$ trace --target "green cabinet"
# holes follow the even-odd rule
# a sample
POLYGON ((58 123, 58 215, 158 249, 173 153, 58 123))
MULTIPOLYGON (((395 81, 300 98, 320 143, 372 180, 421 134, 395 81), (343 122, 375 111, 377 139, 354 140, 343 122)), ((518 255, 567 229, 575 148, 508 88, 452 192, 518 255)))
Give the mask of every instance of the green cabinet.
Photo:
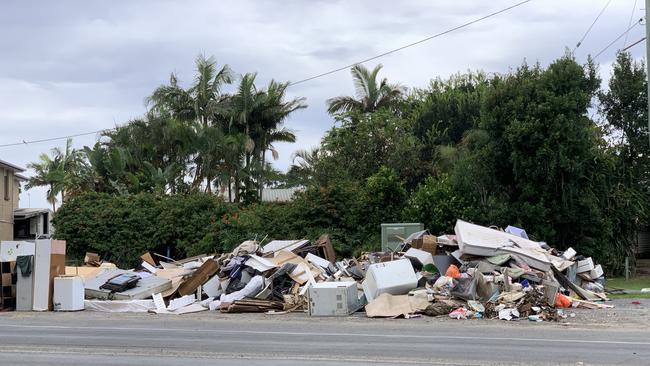
POLYGON ((382 251, 395 251, 402 242, 401 238, 406 239, 410 235, 416 232, 424 230, 424 225, 421 223, 386 223, 381 225, 381 239, 382 251))

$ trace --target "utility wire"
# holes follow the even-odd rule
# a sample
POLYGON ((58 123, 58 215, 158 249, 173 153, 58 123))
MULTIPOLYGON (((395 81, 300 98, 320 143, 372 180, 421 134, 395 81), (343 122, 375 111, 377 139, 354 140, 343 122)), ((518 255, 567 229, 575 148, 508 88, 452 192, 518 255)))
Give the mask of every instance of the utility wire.
MULTIPOLYGON (((290 82, 288 86, 292 86, 303 83, 348 69, 356 65, 360 64, 383 57, 442 36, 453 32, 477 23, 528 3, 534 0, 525 0, 468 22, 414 42, 350 64, 300 80, 294 82, 290 82)), ((75 137, 91 135, 113 130, 114 129, 104 129, 86 133, 63 136, 39 140, 25 141, 14 143, 0 145, 0 148, 23 145, 67 139, 75 137)))
POLYGON ((525 0, 510 6, 484 16, 463 24, 436 34, 417 41, 382 53, 378 55, 364 59, 360 61, 347 65, 304 79, 290 83, 289 86, 295 85, 316 79, 325 76, 348 69, 356 65, 365 63, 394 53, 402 50, 428 41, 453 32, 505 12, 525 4, 533 0, 525 0))
POLYGON ((624 36, 636 26, 642 24, 640 23, 644 20, 644 16, 631 26, 627 28, 624 32, 611 42, 594 56, 593 59, 597 58, 614 44, 624 36))
MULTIPOLYGON (((628 23, 628 27, 631 26, 632 21, 635 13, 636 12, 637 0, 635 0, 634 3, 633 7, 628 23)), ((626 34, 624 42, 624 48, 627 44, 628 36, 628 34, 626 34)))
POLYGON ((576 49, 580 47, 582 43, 590 32, 596 23, 605 11, 610 4, 612 0, 608 0, 604 7, 602 8, 600 12, 588 28, 582 37, 578 42, 574 48, 573 51, 574 53, 576 49))
POLYGON ((78 137, 97 134, 115 129, 104 129, 91 132, 75 134, 71 135, 51 138, 27 141, 23 140, 24 141, 16 143, 4 144, 0 145, 0 148, 7 147, 25 145, 36 143, 40 143, 53 141, 72 138, 74 137, 78 137))
POLYGON ((622 49, 619 51, 625 51, 640 43, 645 40, 646 40, 646 37, 643 37, 643 38, 637 41, 622 49))

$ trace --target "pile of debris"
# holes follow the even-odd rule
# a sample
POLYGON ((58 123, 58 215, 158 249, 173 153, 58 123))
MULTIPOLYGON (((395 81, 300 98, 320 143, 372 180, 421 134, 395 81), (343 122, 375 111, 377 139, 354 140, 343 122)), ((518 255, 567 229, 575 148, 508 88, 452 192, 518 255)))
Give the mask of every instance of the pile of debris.
POLYGON ((126 271, 101 261, 94 253, 88 253, 85 267, 67 267, 66 273, 84 277, 85 297, 84 308, 88 310, 119 312, 145 311, 163 314, 182 314, 209 310, 231 313, 263 312, 270 314, 281 314, 292 311, 306 311, 312 316, 346 316, 364 308, 368 317, 448 316, 458 319, 476 318, 527 319, 534 321, 557 320, 567 316, 562 309, 568 307, 605 308, 604 278, 602 267, 594 264, 592 259, 579 256, 572 248, 560 253, 544 243, 530 240, 524 230, 508 226, 505 231, 479 226, 458 219, 454 235, 433 236, 424 231, 411 234, 395 252, 367 253, 358 258, 337 261, 329 236, 323 235, 313 244, 306 240, 275 240, 262 245, 254 240, 245 241, 230 253, 212 256, 199 256, 178 261, 157 254, 145 253, 140 269, 126 271))

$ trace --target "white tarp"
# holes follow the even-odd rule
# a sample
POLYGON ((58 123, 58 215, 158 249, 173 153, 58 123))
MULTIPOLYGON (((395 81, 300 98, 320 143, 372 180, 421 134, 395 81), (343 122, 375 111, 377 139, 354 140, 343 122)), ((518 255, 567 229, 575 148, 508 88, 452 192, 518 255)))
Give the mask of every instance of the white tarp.
POLYGON ((153 300, 84 300, 84 310, 89 311, 115 313, 145 313, 156 308, 153 300))

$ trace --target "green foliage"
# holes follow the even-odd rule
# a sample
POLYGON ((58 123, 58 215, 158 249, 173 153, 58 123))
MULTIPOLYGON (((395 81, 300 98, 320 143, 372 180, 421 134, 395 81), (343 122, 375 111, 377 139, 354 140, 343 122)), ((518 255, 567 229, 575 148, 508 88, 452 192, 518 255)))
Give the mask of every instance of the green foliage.
POLYGON ((104 258, 123 266, 133 266, 137 264, 140 255, 149 249, 165 255, 169 246, 175 258, 207 252, 219 251, 223 245, 219 240, 218 234, 222 226, 221 218, 233 208, 214 196, 202 194, 159 196, 146 193, 131 195, 113 195, 91 192, 74 197, 59 209, 54 218, 53 223, 56 229, 56 237, 67 240, 69 257, 82 259, 86 251, 97 252, 104 258))
POLYGON ((422 168, 419 161, 419 152, 420 146, 417 138, 413 135, 411 122, 396 116, 388 110, 381 110, 371 113, 357 114, 351 119, 340 119, 342 126, 332 128, 323 138, 319 157, 314 164, 314 178, 321 185, 328 185, 337 182, 351 180, 360 184, 368 178, 379 171, 380 167, 385 166, 395 171, 401 179, 405 181, 407 186, 414 185, 422 173, 422 168))
POLYGON ((356 113, 364 113, 373 112, 383 108, 395 111, 404 97, 406 89, 400 85, 388 83, 386 78, 378 80, 378 74, 382 67, 381 63, 372 70, 368 70, 363 64, 356 64, 351 69, 351 73, 355 87, 355 97, 347 96, 341 96, 332 98, 327 100, 328 112, 331 114, 355 112, 356 113))
POLYGON ((402 182, 394 171, 386 167, 381 167, 377 173, 368 178, 365 186, 362 191, 361 197, 364 213, 363 217, 370 223, 377 226, 383 222, 398 222, 401 218, 401 212, 406 202, 408 196, 402 182))
POLYGON ((429 177, 412 194, 404 211, 404 217, 411 222, 420 222, 424 224, 426 228, 435 235, 440 235, 446 233, 452 233, 457 218, 466 219, 465 212, 469 210, 470 202, 466 201, 462 195, 456 192, 449 178, 444 175, 438 178, 429 177))
POLYGON ((413 114, 415 134, 421 138, 428 148, 425 152, 433 150, 435 146, 447 144, 456 144, 460 142, 465 132, 477 126, 480 116, 481 103, 489 84, 489 79, 483 73, 469 73, 465 75, 460 74, 454 75, 447 80, 443 80, 439 78, 432 81, 428 89, 417 91, 410 99, 409 103, 415 105, 413 114))
MULTIPOLYGON (((147 117, 107 135, 110 139, 85 150, 86 161, 63 168, 44 159, 33 185, 48 185, 55 192, 70 193, 75 198, 65 203, 55 218, 57 236, 68 239, 74 257, 91 249, 122 263, 131 264, 144 250, 165 250, 169 246, 177 257, 211 251, 228 251, 245 239, 315 239, 323 233, 329 233, 339 254, 346 256, 378 248, 381 222, 419 221, 436 234, 451 233, 457 217, 485 225, 525 227, 530 236, 560 248, 571 246, 605 264, 610 272, 618 272, 625 256, 633 254, 632 234, 647 221, 650 174, 650 150, 647 139, 646 77, 643 65, 626 54, 619 54, 607 91, 601 91, 594 63, 579 65, 569 54, 546 66, 525 64, 505 74, 470 73, 432 81, 429 89, 417 90, 404 100, 404 88, 377 79, 379 69, 352 68, 357 96, 332 98, 327 102, 337 124, 327 132, 318 148, 296 152, 290 172, 277 172, 267 163, 266 152, 277 158, 276 141, 295 141, 295 135, 281 125, 291 113, 304 107, 303 100, 285 98, 286 83, 271 82, 262 90, 255 85, 255 74, 245 74, 233 95, 220 93, 220 85, 231 81, 227 67, 218 72, 212 60, 197 59, 197 81, 187 89, 181 88, 174 76, 152 94, 147 117), (291 204, 257 204, 264 186, 306 186, 291 204), (201 189, 221 189, 243 205, 227 204, 209 194, 191 193, 201 189), (590 117, 596 106, 605 120, 599 124, 590 117), (77 167, 80 174, 70 174, 71 167, 77 167), (82 193, 93 190, 110 194, 82 193)), ((51 161, 78 161, 75 154, 62 152, 51 161)))

